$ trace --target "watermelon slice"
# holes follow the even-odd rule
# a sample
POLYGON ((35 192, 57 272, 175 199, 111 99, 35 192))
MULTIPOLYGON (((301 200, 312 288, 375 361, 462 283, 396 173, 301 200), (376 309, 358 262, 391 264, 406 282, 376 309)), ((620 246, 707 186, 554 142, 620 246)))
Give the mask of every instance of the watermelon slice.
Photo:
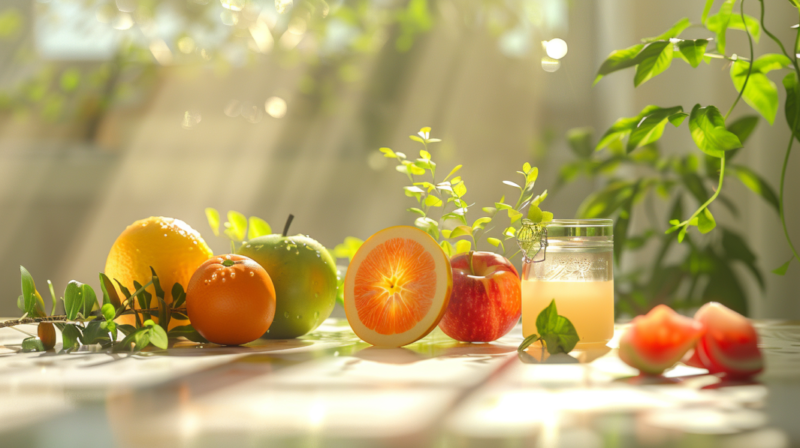
POLYGON ((699 322, 705 327, 706 331, 697 344, 694 355, 688 363, 692 365, 699 364, 714 374, 721 373, 730 378, 746 378, 754 375, 762 371, 764 366, 762 354, 758 346, 758 336, 750 320, 736 312, 716 302, 709 302, 701 307, 695 315, 695 320, 699 322))
POLYGON ((676 364, 696 343, 703 333, 703 326, 694 320, 679 314, 664 304, 655 307, 646 315, 636 317, 622 336, 619 343, 619 357, 627 364, 637 369, 643 374, 658 375, 676 364))

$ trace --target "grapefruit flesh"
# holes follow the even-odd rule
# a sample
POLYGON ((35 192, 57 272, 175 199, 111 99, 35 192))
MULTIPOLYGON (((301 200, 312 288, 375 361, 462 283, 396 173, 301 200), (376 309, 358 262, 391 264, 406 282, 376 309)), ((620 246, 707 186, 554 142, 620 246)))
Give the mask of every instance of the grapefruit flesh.
POLYGON ((764 367, 762 354, 758 346, 758 336, 750 320, 736 312, 716 302, 709 302, 701 307, 695 314, 695 319, 706 327, 706 332, 698 342, 692 361, 708 369, 711 374, 725 374, 730 378, 748 378, 761 372, 764 367))
POLYGON ((396 226, 380 231, 365 241, 350 263, 344 283, 344 303, 348 320, 355 333, 364 341, 379 347, 398 347, 412 343, 425 336, 437 326, 447 308, 452 290, 452 273, 449 260, 436 241, 423 231, 411 226, 396 226))

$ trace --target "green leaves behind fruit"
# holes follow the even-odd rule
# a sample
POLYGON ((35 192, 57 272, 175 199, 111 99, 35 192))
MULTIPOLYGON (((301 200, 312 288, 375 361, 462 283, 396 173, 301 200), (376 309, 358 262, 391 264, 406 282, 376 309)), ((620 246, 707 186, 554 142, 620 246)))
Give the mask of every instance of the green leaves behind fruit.
POLYGON ((30 273, 22 266, 20 266, 21 276, 21 285, 24 307, 24 312, 30 315, 35 315, 36 302, 35 295, 36 290, 34 281, 30 273))
POLYGON ((247 238, 250 239, 256 238, 260 236, 272 234, 271 226, 264 220, 254 216, 249 217, 249 222, 247 234, 247 238))
POLYGON ((667 41, 660 41, 647 44, 636 57, 638 62, 634 78, 634 86, 637 87, 652 78, 669 68, 673 57, 673 46, 671 42, 667 41))
POLYGON ((352 237, 346 237, 343 242, 334 247, 332 254, 335 258, 345 258, 351 261, 360 247, 364 241, 358 238, 352 237))
POLYGON ((80 315, 87 318, 91 312, 98 307, 97 297, 90 285, 84 284, 73 280, 68 283, 64 296, 65 308, 65 313, 68 320, 74 320, 80 315))
POLYGON ((778 197, 768 183, 751 169, 741 165, 731 165, 731 169, 739 180, 748 188, 755 193, 762 197, 777 213, 780 209, 778 197))
POLYGON ((778 107, 778 97, 776 85, 765 75, 770 71, 787 67, 791 64, 791 60, 780 54, 767 54, 758 58, 753 62, 751 71, 749 62, 741 60, 734 61, 731 67, 730 76, 737 91, 741 92, 750 70, 750 76, 742 96, 746 103, 763 116, 770 124, 774 123, 778 107))
POLYGON ((798 109, 800 109, 800 88, 798 88, 798 80, 795 72, 791 72, 784 77, 782 82, 786 91, 785 114, 787 124, 790 129, 794 126, 794 137, 800 141, 800 120, 798 117, 798 109))
POLYGON ((82 338, 82 334, 80 329, 77 325, 71 324, 66 324, 62 331, 62 342, 63 350, 71 350, 76 349, 80 347, 80 339, 82 338))
POLYGON ((224 225, 226 229, 225 234, 234 241, 244 241, 247 229, 248 221, 244 214, 234 211, 229 211, 227 215, 228 220, 224 225))
POLYGON ((644 47, 644 44, 638 44, 627 48, 614 51, 608 56, 599 69, 593 84, 595 84, 601 80, 604 76, 617 71, 634 66, 638 63, 637 56, 644 47))
POLYGON ((205 213, 209 224, 215 236, 219 236, 220 218, 219 212, 215 209, 209 207, 205 209, 205 213))
POLYGON ((717 108, 713 106, 702 107, 698 104, 693 108, 689 118, 689 125, 692 137, 697 146, 704 152, 710 156, 721 158, 725 151, 742 147, 739 137, 726 129, 724 119, 717 108))
POLYGON ((545 309, 541 311, 537 318, 536 323, 538 335, 534 334, 526 338, 518 348, 519 351, 523 351, 530 345, 538 340, 542 341, 550 354, 565 353, 572 351, 580 339, 575 328, 568 318, 558 314, 554 298, 549 305, 545 309))
POLYGON ((694 40, 685 40, 678 43, 678 49, 685 60, 694 68, 698 67, 701 61, 703 61, 706 49, 709 41, 705 39, 698 39, 694 40))
POLYGON ((175 327, 168 332, 168 337, 171 338, 183 337, 193 342, 204 343, 209 342, 199 334, 195 328, 191 325, 181 326, 175 327))
POLYGON ((772 271, 775 274, 780 276, 784 276, 786 273, 793 259, 793 257, 792 257, 785 263, 772 271))
POLYGON ((37 337, 29 337, 24 339, 23 340, 21 346, 23 352, 38 351, 36 352, 42 351, 46 351, 46 350, 41 340, 37 337))
POLYGON ((676 127, 680 125, 686 116, 681 106, 666 108, 650 105, 644 108, 639 114, 633 117, 624 117, 617 120, 606 132, 597 143, 595 150, 599 150, 620 141, 629 136, 631 137, 626 147, 628 154, 637 148, 643 147, 660 139, 667 121, 671 122, 676 127))

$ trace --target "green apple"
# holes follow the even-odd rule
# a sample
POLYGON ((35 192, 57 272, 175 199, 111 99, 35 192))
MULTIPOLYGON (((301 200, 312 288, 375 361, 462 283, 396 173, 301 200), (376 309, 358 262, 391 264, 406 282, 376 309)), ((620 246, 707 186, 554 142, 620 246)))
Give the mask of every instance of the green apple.
POLYGON ((252 239, 241 246, 237 253, 249 257, 261 265, 268 273, 274 285, 276 294, 276 308, 274 320, 264 337, 275 339, 282 339, 299 337, 317 328, 331 313, 335 304, 337 292, 337 273, 335 261, 325 247, 310 237, 301 235, 287 236, 287 231, 293 217, 290 215, 283 233, 263 236, 252 239))

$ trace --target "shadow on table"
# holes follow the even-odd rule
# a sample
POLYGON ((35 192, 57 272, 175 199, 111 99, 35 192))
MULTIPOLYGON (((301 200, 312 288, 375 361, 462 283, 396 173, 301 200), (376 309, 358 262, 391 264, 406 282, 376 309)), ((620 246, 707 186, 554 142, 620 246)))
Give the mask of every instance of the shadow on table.
POLYGON ((156 351, 152 352, 152 356, 175 356, 179 357, 200 356, 211 356, 237 354, 253 354, 273 352, 309 346, 315 343, 311 341, 298 339, 272 340, 259 339, 245 345, 237 346, 226 346, 209 343, 177 342, 165 351, 156 351))
POLYGON ((566 364, 589 363, 609 353, 612 349, 604 344, 590 345, 585 345, 575 349, 568 354, 564 353, 560 353, 552 355, 548 353, 544 346, 538 343, 531 345, 528 349, 522 352, 518 352, 518 357, 523 363, 530 364, 566 364))
POLYGON ((355 352, 353 356, 359 359, 386 364, 399 365, 404 365, 435 358, 479 358, 484 359, 496 356, 503 356, 514 352, 517 347, 492 343, 471 343, 450 340, 437 342, 420 342, 401 348, 383 348, 368 346, 355 352))

